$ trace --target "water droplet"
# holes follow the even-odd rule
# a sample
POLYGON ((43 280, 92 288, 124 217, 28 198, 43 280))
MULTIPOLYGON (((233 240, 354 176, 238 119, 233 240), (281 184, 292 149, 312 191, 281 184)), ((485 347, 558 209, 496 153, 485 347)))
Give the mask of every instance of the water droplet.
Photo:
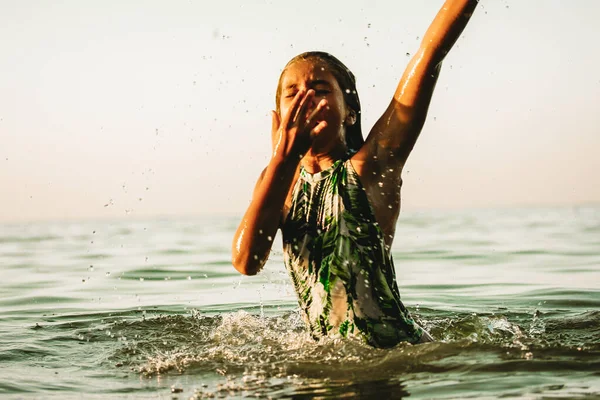
POLYGON ((273 240, 271 236, 267 236, 267 240, 270 241, 272 241, 273 240))
POLYGON ((110 272, 106 272, 105 274, 106 276, 110 276, 111 273, 110 272))
POLYGON ((389 209, 392 209, 392 205, 390 203, 388 206, 389 209))
POLYGON ((384 183, 383 185, 383 182, 378 182, 378 186, 381 187, 383 187, 384 183))
POLYGON ((410 55, 410 53, 408 52, 406 52, 406 56, 409 57, 410 55))
POLYGON ((145 280, 143 279, 145 278, 141 277, 139 278, 140 282, 143 282, 145 280))
POLYGON ((188 275, 187 280, 192 280, 192 278, 193 277, 189 276, 188 275))
POLYGON ((345 91, 348 95, 349 94, 351 93, 350 89, 346 89, 345 91))

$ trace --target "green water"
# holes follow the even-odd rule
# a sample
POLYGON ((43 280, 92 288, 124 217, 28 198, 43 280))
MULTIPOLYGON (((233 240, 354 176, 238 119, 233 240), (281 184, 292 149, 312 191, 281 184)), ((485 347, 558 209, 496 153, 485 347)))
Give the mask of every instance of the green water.
POLYGON ((437 339, 436 343, 415 346, 401 345, 389 350, 373 349, 353 340, 328 339, 317 343, 308 337, 297 310, 295 295, 284 267, 279 243, 263 273, 255 277, 242 277, 230 266, 230 243, 237 219, 126 220, 71 223, 35 223, 0 226, 0 398, 202 398, 206 397, 327 398, 352 397, 373 398, 600 398, 600 206, 407 213, 401 216, 393 251, 402 299, 421 324, 437 339))

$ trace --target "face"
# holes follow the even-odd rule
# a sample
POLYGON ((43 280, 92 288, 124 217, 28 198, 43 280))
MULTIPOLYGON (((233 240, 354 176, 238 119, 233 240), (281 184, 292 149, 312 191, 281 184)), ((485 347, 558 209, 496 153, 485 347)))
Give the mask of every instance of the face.
POLYGON ((342 91, 337 81, 331 72, 329 72, 327 64, 321 60, 299 60, 287 67, 281 79, 279 109, 280 116, 286 115, 290 108, 295 95, 298 91, 303 89, 308 90, 312 89, 316 92, 309 107, 312 111, 322 99, 326 99, 328 104, 320 120, 315 122, 315 126, 322 120, 327 121, 327 126, 315 139, 312 150, 327 150, 334 146, 345 145, 345 129, 350 120, 349 116, 351 112, 350 108, 346 105, 342 91))

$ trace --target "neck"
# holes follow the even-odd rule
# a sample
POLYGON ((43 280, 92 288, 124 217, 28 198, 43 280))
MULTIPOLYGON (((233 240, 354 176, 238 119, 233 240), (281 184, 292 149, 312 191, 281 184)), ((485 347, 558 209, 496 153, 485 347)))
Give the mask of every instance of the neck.
POLYGON ((312 148, 308 151, 302 159, 301 164, 308 173, 312 174, 320 172, 327 169, 338 160, 346 158, 348 153, 347 147, 337 147, 330 151, 319 153, 315 152, 312 148))

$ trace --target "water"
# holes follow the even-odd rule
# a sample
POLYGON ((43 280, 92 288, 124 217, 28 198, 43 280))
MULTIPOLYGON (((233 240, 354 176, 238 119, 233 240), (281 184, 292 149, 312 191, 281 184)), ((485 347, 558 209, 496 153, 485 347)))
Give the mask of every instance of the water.
POLYGON ((600 398, 600 206, 440 212, 403 213, 393 249, 402 299, 416 318, 437 339, 436 343, 414 346, 402 344, 390 350, 372 349, 354 340, 327 339, 317 343, 308 338, 296 307, 295 295, 283 266, 279 237, 266 270, 256 277, 242 277, 230 265, 230 242, 238 220, 213 218, 170 220, 136 220, 0 225, 0 398, 203 398, 207 397, 332 398, 346 397, 413 398, 600 398))

